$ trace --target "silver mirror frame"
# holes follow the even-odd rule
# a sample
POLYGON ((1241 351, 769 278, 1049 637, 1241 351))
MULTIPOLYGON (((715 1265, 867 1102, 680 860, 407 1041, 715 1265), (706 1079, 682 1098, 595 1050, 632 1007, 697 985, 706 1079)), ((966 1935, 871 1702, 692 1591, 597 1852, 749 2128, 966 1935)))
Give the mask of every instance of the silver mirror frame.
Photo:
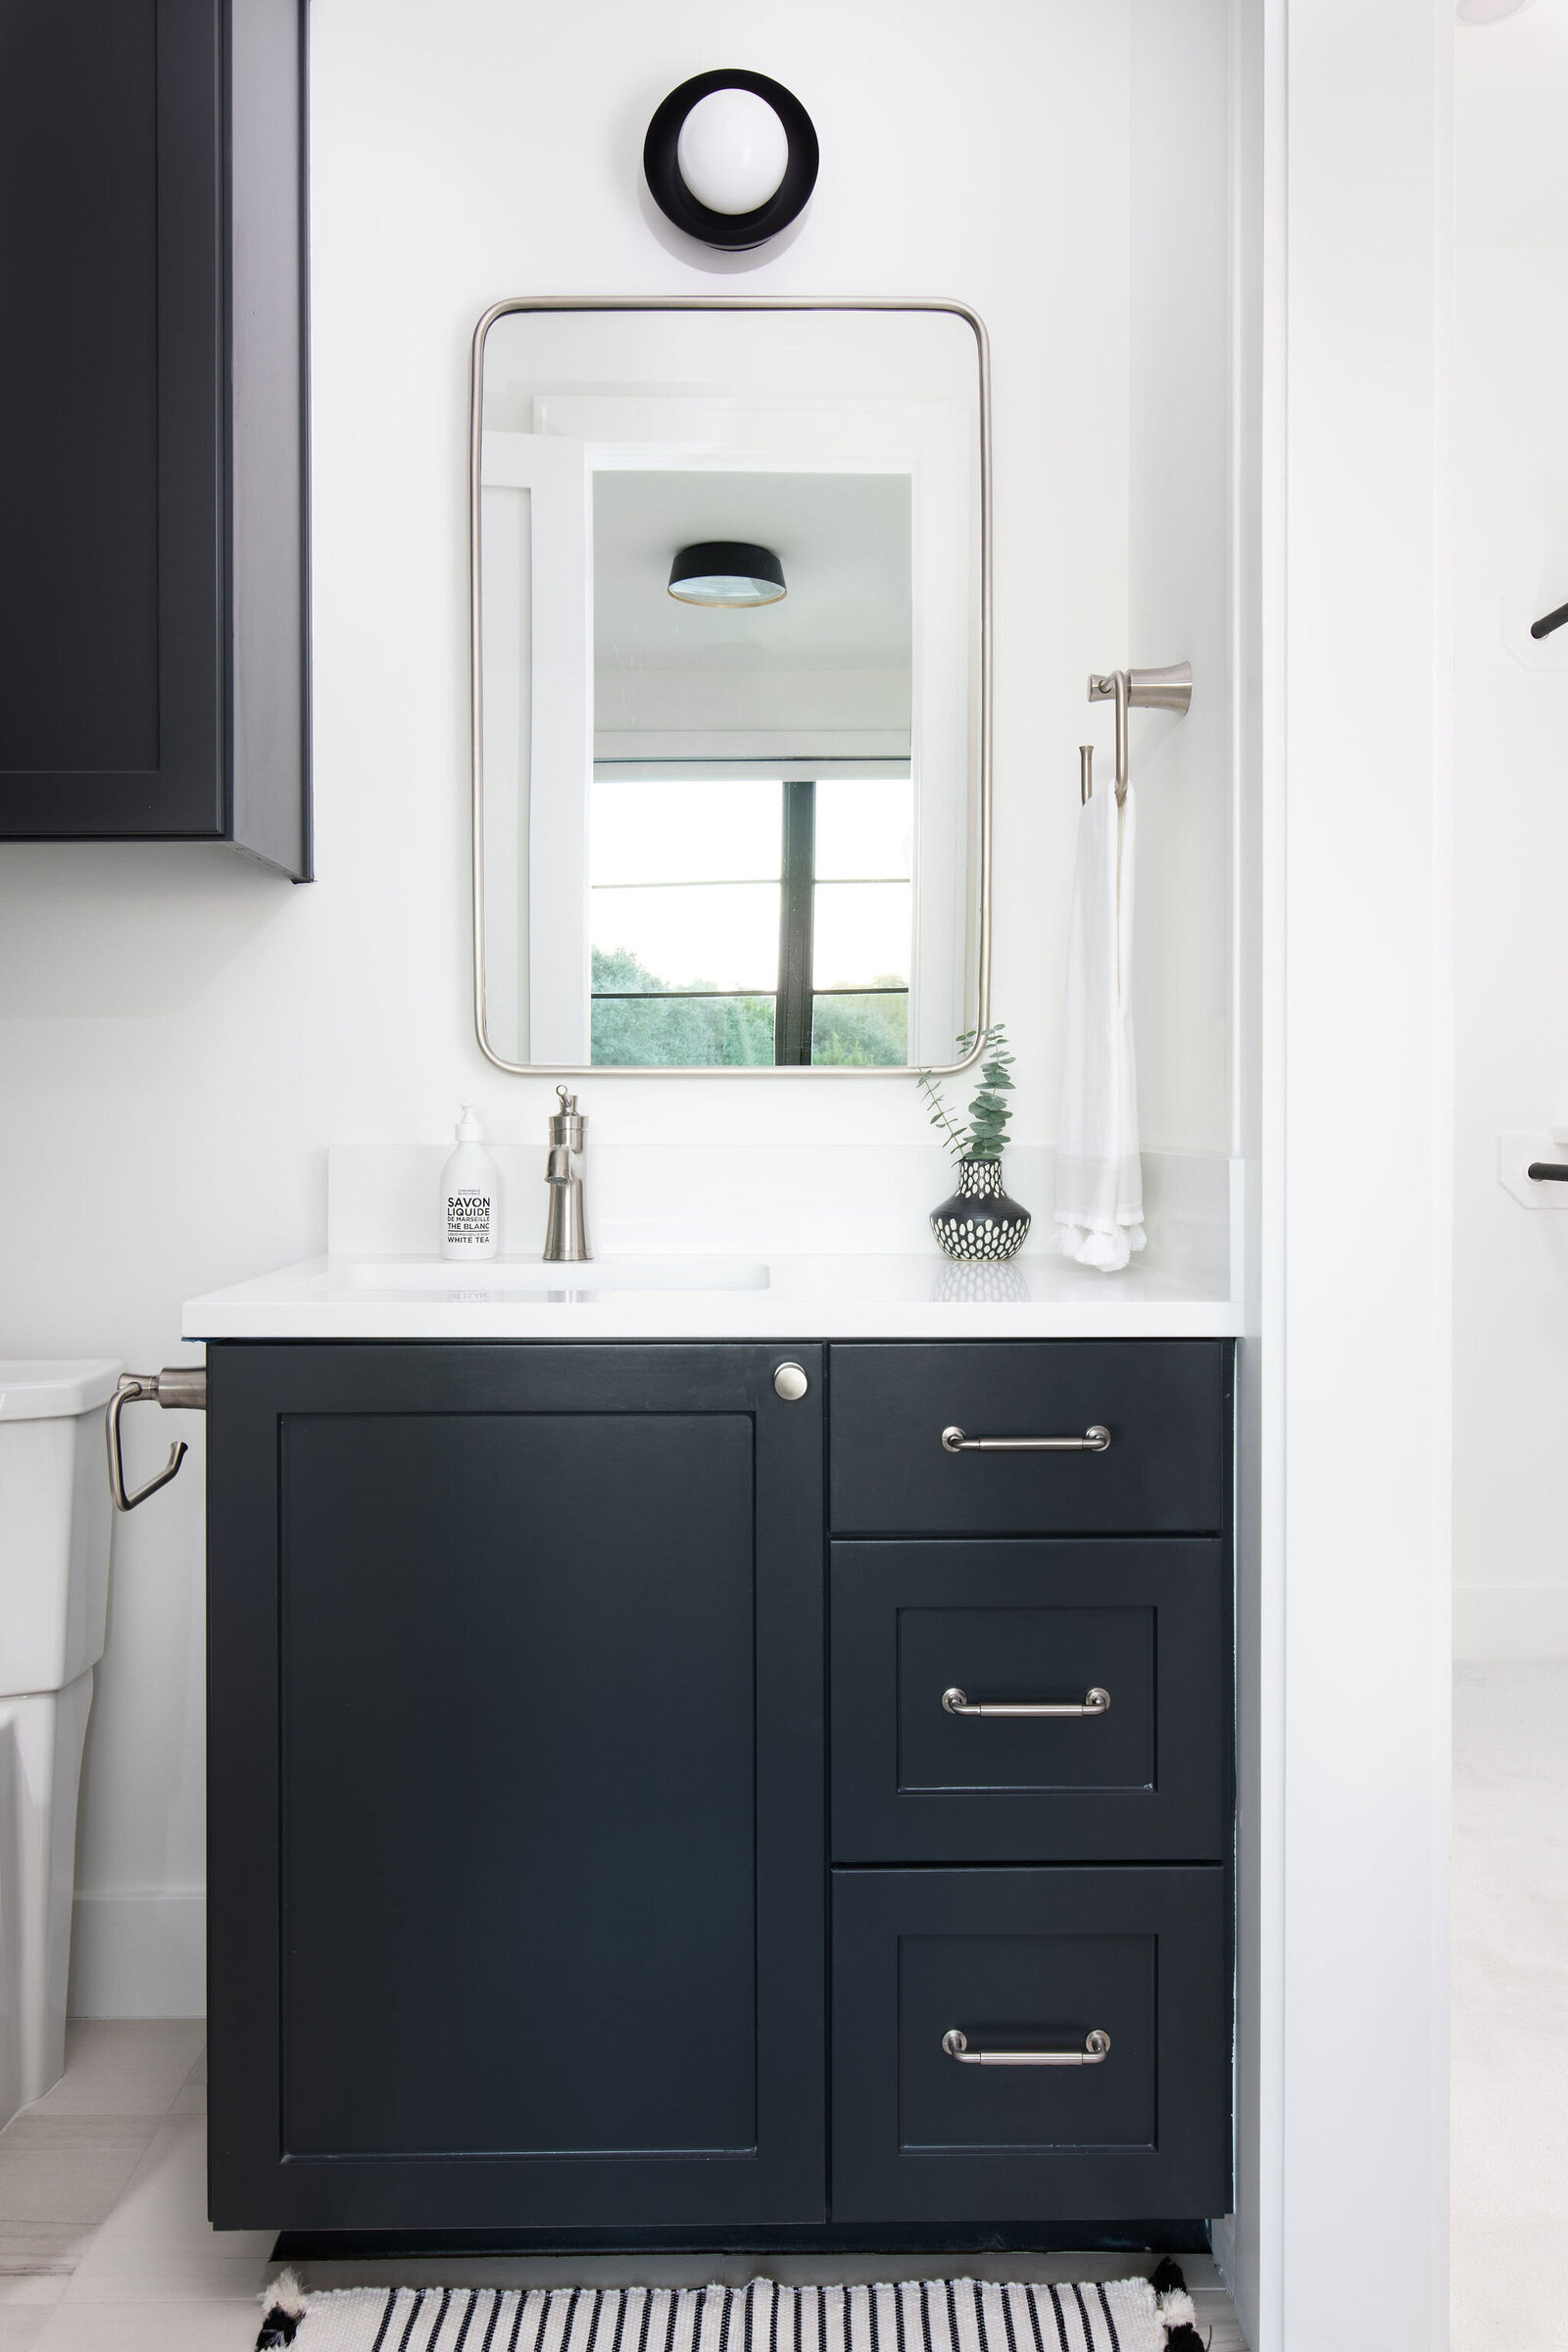
POLYGON ((491 1064, 508 1075, 558 1077, 787 1078, 824 1080, 904 1079, 910 1077, 915 1064, 874 1068, 809 1065, 590 1065, 511 1062, 496 1052, 488 1040, 485 972, 481 531, 481 445, 484 349, 489 329, 499 318, 515 314, 570 311, 846 312, 938 313, 956 316, 968 325, 976 338, 979 398, 980 528, 979 956, 976 1046, 961 1061, 932 1066, 939 1076, 966 1070, 981 1056, 990 1016, 992 911, 992 472, 989 341, 984 323, 968 305, 943 299, 688 296, 516 297, 496 303, 482 314, 474 330, 470 367, 469 483, 471 809, 473 879, 474 1002, 477 1044, 491 1064))

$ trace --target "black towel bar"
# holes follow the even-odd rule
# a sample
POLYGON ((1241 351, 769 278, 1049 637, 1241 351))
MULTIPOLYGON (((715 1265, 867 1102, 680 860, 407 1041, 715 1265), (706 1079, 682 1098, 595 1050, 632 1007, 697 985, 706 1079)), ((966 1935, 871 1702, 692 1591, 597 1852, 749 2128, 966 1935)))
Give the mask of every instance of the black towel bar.
POLYGON ((1568 1164, 1550 1163, 1532 1161, 1527 1168, 1527 1175, 1530 1180, 1538 1182, 1568 1182, 1568 1164))
POLYGON ((1568 604, 1564 604, 1533 623, 1530 630, 1531 638, 1541 640, 1568 621, 1568 604))

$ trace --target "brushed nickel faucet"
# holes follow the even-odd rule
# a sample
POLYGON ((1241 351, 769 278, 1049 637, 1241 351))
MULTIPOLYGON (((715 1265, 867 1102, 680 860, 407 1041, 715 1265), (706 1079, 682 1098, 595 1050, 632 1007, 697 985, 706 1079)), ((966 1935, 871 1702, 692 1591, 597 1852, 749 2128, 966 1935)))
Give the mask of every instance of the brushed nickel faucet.
POLYGON ((549 1202, 543 1257, 546 1262, 587 1261, 592 1257, 586 1223, 583 1174, 586 1119, 577 1112, 576 1097, 562 1086, 557 1089, 561 1111, 549 1119, 549 1149, 546 1179, 549 1202))

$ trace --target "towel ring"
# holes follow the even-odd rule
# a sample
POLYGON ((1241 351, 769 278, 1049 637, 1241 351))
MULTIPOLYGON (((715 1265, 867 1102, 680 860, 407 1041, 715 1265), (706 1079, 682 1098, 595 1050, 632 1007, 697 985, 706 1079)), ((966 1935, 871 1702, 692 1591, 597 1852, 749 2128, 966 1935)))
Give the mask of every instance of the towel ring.
MULTIPOLYGON (((1194 677, 1190 662, 1184 662, 1164 667, 1128 668, 1089 675, 1088 696, 1090 702, 1114 701, 1115 709, 1116 800, 1124 804, 1128 781, 1128 713, 1131 709, 1161 709, 1184 714, 1190 710, 1194 677)), ((1093 746, 1081 746, 1081 802, 1091 798, 1093 746)))

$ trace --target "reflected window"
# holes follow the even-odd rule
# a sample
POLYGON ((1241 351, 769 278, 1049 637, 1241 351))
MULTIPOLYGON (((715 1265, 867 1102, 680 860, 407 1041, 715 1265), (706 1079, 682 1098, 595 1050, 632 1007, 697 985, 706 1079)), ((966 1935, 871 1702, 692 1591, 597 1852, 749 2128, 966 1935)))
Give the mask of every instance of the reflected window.
POLYGON ((912 791, 908 779, 599 779, 593 785, 590 825, 591 1054, 595 1064, 637 1066, 902 1066, 907 1062, 912 913, 912 791))

